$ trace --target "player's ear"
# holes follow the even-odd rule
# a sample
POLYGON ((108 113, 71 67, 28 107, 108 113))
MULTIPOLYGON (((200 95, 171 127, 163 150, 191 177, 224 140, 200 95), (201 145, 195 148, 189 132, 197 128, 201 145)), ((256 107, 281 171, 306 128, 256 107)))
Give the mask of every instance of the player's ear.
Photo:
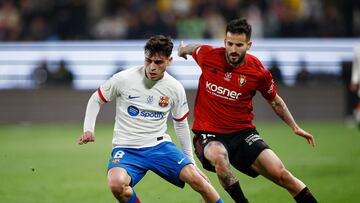
POLYGON ((231 33, 227 32, 226 31, 224 38, 224 47, 226 47, 227 39, 227 35, 231 33))
POLYGON ((247 44, 247 50, 249 50, 250 49, 252 45, 252 41, 249 41, 247 44))
POLYGON ((173 59, 173 57, 169 57, 168 60, 168 65, 170 65, 173 59))

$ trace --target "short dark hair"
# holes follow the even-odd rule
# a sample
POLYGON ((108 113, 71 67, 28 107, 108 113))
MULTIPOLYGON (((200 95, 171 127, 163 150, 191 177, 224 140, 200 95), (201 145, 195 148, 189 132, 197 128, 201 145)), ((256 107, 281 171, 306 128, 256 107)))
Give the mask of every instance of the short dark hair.
POLYGON ((249 41, 251 37, 251 35, 252 29, 250 24, 248 23, 246 19, 234 19, 228 23, 226 27, 226 31, 225 34, 228 32, 236 34, 240 34, 244 33, 249 41))
POLYGON ((157 53, 165 56, 168 57, 171 55, 173 47, 173 43, 171 38, 170 37, 166 37, 162 35, 154 35, 156 36, 152 36, 147 42, 144 48, 145 52, 145 54, 147 54, 150 56, 152 56, 157 53))

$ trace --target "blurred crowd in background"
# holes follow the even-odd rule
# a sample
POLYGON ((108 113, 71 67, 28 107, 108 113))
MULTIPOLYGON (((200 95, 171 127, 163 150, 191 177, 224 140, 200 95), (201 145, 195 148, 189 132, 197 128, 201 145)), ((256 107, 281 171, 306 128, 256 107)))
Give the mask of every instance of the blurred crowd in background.
POLYGON ((253 38, 302 37, 355 37, 360 35, 360 1, 350 0, 220 0, 99 0, 0 0, 0 41, 37 41, 60 40, 129 39, 144 39, 152 35, 161 33, 176 38, 222 38, 224 27, 228 21, 235 18, 244 17, 253 25, 253 38))
MULTIPOLYGON (((14 41, 18 42, 31 41, 108 40, 146 39, 155 34, 162 34, 178 39, 186 38, 197 39, 223 39, 226 23, 235 18, 247 18, 253 28, 252 38, 356 38, 360 36, 360 0, 354 0, 202 0, 0 0, 0 42, 14 41)), ((351 76, 352 61, 344 61, 341 65, 341 73, 338 75, 321 72, 315 74, 308 71, 306 61, 300 61, 299 70, 295 75, 295 85, 306 85, 331 84, 335 81, 343 81, 347 99, 346 114, 351 114, 358 97, 348 90, 351 76)), ((58 61, 58 68, 52 72, 48 70, 49 62, 40 60, 32 74, 31 80, 34 80, 37 86, 50 85, 71 85, 76 76, 71 73, 67 60, 58 61)), ((278 85, 282 86, 286 85, 278 63, 275 59, 267 65, 278 85)))

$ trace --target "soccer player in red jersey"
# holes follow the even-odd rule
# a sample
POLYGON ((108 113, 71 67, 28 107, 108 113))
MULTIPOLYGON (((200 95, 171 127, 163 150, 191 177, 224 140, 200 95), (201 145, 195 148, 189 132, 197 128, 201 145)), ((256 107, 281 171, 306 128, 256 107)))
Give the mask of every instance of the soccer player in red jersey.
POLYGON ((258 90, 268 102, 277 115, 292 129, 295 134, 306 139, 313 147, 315 143, 313 136, 298 126, 283 100, 277 93, 277 87, 270 73, 255 56, 247 53, 251 46, 251 27, 245 19, 235 19, 227 25, 224 43, 225 47, 216 48, 206 45, 191 44, 185 45, 181 42, 178 49, 178 55, 186 59, 188 55, 192 55, 202 71, 199 81, 194 110, 194 121, 193 126, 195 151, 204 168, 216 173, 222 186, 236 202, 248 202, 241 189, 239 182, 230 169, 230 164, 240 171, 252 177, 261 175, 286 189, 298 203, 310 203, 317 202, 305 184, 289 172, 278 157, 270 148, 259 135, 252 121, 254 117, 252 99, 258 90))

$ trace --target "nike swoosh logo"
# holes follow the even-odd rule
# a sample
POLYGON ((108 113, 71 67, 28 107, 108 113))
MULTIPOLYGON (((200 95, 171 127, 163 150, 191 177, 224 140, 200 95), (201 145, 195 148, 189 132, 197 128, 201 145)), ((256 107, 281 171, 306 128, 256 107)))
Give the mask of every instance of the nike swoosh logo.
POLYGON ((133 99, 141 97, 139 96, 133 96, 129 95, 128 98, 129 99, 133 99))
POLYGON ((185 159, 186 158, 182 158, 181 160, 176 163, 181 164, 185 159))

